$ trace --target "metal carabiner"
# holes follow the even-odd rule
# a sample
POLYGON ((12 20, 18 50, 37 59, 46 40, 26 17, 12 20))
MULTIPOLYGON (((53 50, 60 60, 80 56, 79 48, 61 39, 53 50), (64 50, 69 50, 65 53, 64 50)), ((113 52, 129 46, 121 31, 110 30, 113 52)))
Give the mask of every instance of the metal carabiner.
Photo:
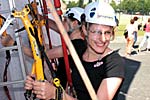
POLYGON ((13 16, 9 15, 5 22, 0 31, 0 37, 3 33, 11 23, 15 18, 13 16))

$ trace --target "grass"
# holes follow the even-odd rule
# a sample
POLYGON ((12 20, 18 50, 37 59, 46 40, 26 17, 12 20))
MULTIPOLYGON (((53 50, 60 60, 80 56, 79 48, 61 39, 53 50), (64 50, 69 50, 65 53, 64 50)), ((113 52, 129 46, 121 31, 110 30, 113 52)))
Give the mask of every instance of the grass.
MULTIPOLYGON (((123 36, 123 33, 127 24, 131 21, 129 20, 135 16, 138 16, 139 17, 138 22, 144 24, 146 21, 147 23, 147 20, 150 16, 145 16, 135 15, 121 14, 117 14, 117 18, 119 19, 119 25, 116 30, 115 34, 117 35, 115 36, 123 36)), ((140 30, 138 32, 138 36, 143 36, 144 35, 144 31, 140 30)))
MULTIPOLYGON (((123 35, 126 25, 119 25, 116 30, 115 35, 118 36, 123 36, 123 35)), ((144 31, 140 30, 138 32, 138 36, 143 36, 144 35, 144 31)))

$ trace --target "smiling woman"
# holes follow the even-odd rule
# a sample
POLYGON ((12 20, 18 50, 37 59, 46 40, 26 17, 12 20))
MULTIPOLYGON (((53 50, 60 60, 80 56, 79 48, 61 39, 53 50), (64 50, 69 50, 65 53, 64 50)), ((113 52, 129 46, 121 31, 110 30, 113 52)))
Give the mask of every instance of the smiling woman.
MULTIPOLYGON (((99 100, 117 100, 117 95, 118 97, 120 87, 124 79, 124 60, 119 54, 116 50, 113 50, 107 46, 110 44, 111 37, 114 37, 114 28, 116 25, 115 14, 114 10, 109 4, 99 1, 96 2, 93 2, 88 4, 85 8, 84 13, 81 18, 82 18, 83 23, 82 28, 82 30, 86 36, 87 43, 83 46, 79 45, 82 43, 73 43, 77 53, 90 80, 99 100)), ((71 69, 72 73, 71 72, 73 85, 74 87, 78 98, 74 98, 69 95, 64 91, 59 95, 63 95, 63 100, 91 100, 92 98, 89 93, 87 88, 86 87, 87 84, 84 84, 84 81, 78 70, 78 68, 75 64, 74 61, 70 60, 71 69)), ((41 88, 44 89, 45 93, 39 93, 43 96, 37 96, 41 99, 45 99, 44 98, 50 99, 55 98, 56 92, 56 88, 53 84, 46 82, 35 82, 31 79, 28 76, 27 81, 26 87, 31 82, 32 83, 31 80, 34 82, 33 83, 30 88, 32 88, 36 91, 41 90, 41 88)), ((39 94, 37 92, 33 92, 37 94, 39 94)))
MULTIPOLYGON (((79 56, 88 75, 94 88, 97 93, 98 99, 103 100, 117 100, 117 95, 119 91, 119 88, 124 78, 124 59, 119 55, 117 51, 115 51, 108 47, 112 36, 113 38, 114 36, 114 28, 116 25, 115 14, 114 10, 109 4, 102 2, 95 2, 88 4, 85 8, 85 16, 82 18, 85 18, 85 22, 82 28, 84 33, 85 33, 87 41, 87 48, 83 54, 79 56), (106 9, 105 11, 103 10, 106 9)), ((87 93, 86 95, 87 91, 84 86, 80 77, 75 70, 76 67, 72 67, 72 76, 74 81, 79 81, 77 82, 79 83, 74 82, 74 85, 76 89, 79 100, 91 100, 88 98, 90 98, 88 94, 87 93)), ((77 51, 79 51, 78 48, 77 51)))
POLYGON ((95 24, 91 24, 89 25, 90 29, 88 31, 88 35, 90 36, 88 36, 90 40, 90 37, 93 37, 92 41, 93 40, 97 41, 98 45, 99 44, 98 48, 99 46, 99 48, 95 49, 98 50, 98 49, 102 50, 102 48, 100 48, 101 47, 103 46, 101 46, 100 45, 103 45, 104 42, 106 46, 107 42, 105 41, 108 41, 108 44, 111 38, 112 36, 113 38, 113 27, 109 27, 104 25, 100 25, 102 26, 95 24), (104 29, 106 30, 103 30, 104 29))

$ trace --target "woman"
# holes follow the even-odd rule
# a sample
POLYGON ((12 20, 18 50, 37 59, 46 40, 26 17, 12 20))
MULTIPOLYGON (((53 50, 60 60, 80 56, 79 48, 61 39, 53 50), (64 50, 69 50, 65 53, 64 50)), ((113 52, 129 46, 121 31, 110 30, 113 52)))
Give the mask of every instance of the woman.
POLYGON ((134 20, 132 18, 130 21, 130 25, 129 23, 126 27, 127 32, 128 30, 128 37, 126 38, 127 42, 126 47, 125 56, 130 56, 131 55, 131 51, 134 41, 134 33, 136 30, 136 28, 134 24, 134 20))
POLYGON ((141 49, 146 41, 147 41, 146 51, 150 51, 150 18, 148 18, 148 22, 144 25, 146 25, 145 29, 145 33, 143 38, 139 46, 138 51, 139 53, 141 50, 141 49))
MULTIPOLYGON (((82 27, 84 33, 85 33, 87 41, 87 47, 85 51, 83 52, 80 51, 79 48, 75 47, 78 54, 86 71, 91 82, 93 86, 99 100, 116 100, 119 89, 124 78, 124 61, 122 57, 116 52, 118 51, 114 51, 108 47, 111 39, 113 39, 114 35, 114 28, 116 25, 115 18, 115 14, 114 10, 109 4, 102 2, 98 1, 100 2, 93 2, 89 4, 85 7, 85 19, 86 23, 82 27)), ((35 93, 39 99, 55 99, 56 91, 55 93, 56 88, 55 87, 52 83, 44 82, 39 82, 35 81, 29 76, 28 75, 25 85, 25 89, 29 89, 29 90, 33 88, 33 93, 35 93)), ((76 91, 77 95, 77 99, 81 100, 91 100, 91 98, 77 70, 75 65, 73 63, 71 67, 72 71, 73 85, 76 91)), ((76 98, 74 98, 70 96, 63 91, 63 100, 76 100, 76 98)))
POLYGON ((132 48, 133 47, 134 48, 137 41, 138 33, 139 28, 138 28, 140 24, 139 25, 138 19, 140 19, 136 16, 133 18, 134 22, 135 30, 133 34, 134 34, 134 40, 132 48))

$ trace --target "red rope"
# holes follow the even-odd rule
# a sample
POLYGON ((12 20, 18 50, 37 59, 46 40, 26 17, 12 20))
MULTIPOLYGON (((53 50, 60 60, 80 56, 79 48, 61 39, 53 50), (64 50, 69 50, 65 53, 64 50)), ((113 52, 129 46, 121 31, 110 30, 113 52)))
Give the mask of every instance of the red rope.
MULTIPOLYGON (((67 79, 69 86, 73 87, 72 86, 72 81, 70 69, 68 57, 67 48, 64 40, 62 36, 61 37, 62 45, 64 57, 64 60, 66 69, 67 79)), ((62 10, 60 9, 61 7, 60 0, 54 0, 54 5, 56 9, 59 16, 63 15, 62 14, 62 10)))
POLYGON ((51 50, 52 46, 50 36, 49 28, 48 17, 48 12, 47 5, 45 0, 42 0, 43 6, 43 10, 44 18, 46 21, 46 29, 49 42, 49 47, 51 50))

